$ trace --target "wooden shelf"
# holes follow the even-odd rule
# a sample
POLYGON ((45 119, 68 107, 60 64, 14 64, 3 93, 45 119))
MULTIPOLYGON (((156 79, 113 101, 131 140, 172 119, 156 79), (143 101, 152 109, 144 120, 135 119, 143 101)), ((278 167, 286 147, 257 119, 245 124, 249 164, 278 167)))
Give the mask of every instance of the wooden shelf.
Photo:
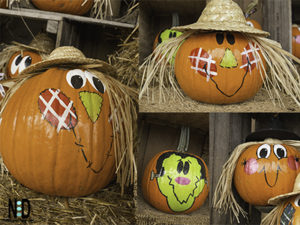
POLYGON ((18 10, 14 9, 0 9, 0 15, 6 15, 18 17, 22 17, 40 20, 48 20, 61 21, 63 20, 74 21, 82 23, 86 23, 98 25, 103 26, 107 26, 119 28, 127 28, 131 29, 135 28, 135 25, 133 24, 124 23, 106 20, 96 19, 88 17, 79 16, 75 15, 60 13, 45 11, 35 9, 31 9, 19 8, 18 10))

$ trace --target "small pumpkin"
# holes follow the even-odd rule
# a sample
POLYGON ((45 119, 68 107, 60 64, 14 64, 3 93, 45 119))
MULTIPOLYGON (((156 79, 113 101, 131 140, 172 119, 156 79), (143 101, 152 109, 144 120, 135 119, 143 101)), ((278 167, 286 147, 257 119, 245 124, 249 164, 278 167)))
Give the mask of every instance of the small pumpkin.
POLYGON ((297 25, 293 25, 292 30, 292 51, 293 55, 299 58, 300 58, 300 29, 297 25))
POLYGON ((246 21, 248 25, 257 29, 262 30, 262 28, 260 24, 255 20, 251 19, 246 19, 246 21))
POLYGON ((111 111, 107 91, 104 83, 97 77, 87 70, 75 69, 66 69, 54 67, 25 81, 10 98, 2 114, 2 122, 0 126, 0 133, 1 153, 5 164, 12 175, 22 184, 36 191, 51 195, 66 196, 83 196, 97 191, 107 185, 113 178, 116 166, 113 139, 113 134, 110 116, 111 111))
POLYGON ((154 207, 162 211, 169 213, 189 213, 199 208, 205 201, 208 195, 208 170, 206 164, 200 157, 193 154, 179 152, 171 150, 167 150, 159 153, 153 157, 147 165, 142 180, 142 190, 144 198, 154 207))
POLYGON ((292 191, 295 179, 300 171, 299 158, 299 152, 294 147, 284 144, 277 144, 263 143, 261 144, 256 144, 249 147, 240 155, 234 172, 234 184, 239 194, 243 200, 253 205, 267 205, 269 199, 278 195, 284 194, 292 191))
POLYGON ((7 70, 6 72, 8 76, 8 77, 15 78, 26 68, 31 65, 36 63, 42 61, 42 59, 41 55, 36 52, 31 51, 27 50, 22 50, 24 51, 18 51, 12 55, 8 62, 7 70))
POLYGON ((222 32, 212 32, 208 33, 194 34, 184 41, 178 51, 175 61, 175 74, 178 82, 184 93, 193 99, 206 103, 223 104, 227 104, 241 102, 251 98, 257 93, 263 84, 263 80, 258 67, 258 63, 263 57, 255 53, 260 51, 258 48, 240 33, 222 32))
POLYGON ((78 0, 74 1, 66 0, 50 0, 52 1, 46 0, 31 0, 34 6, 41 10, 50 11, 56 12, 73 14, 78 15, 83 15, 88 12, 91 8, 93 4, 93 0, 78 0))

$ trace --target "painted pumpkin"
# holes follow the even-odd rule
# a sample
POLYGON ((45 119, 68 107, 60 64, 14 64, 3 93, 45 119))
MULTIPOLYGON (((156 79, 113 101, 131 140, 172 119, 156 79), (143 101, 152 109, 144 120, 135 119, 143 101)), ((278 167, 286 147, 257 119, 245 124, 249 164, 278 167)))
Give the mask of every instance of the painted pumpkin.
POLYGON ((157 154, 149 162, 144 172, 142 183, 142 189, 144 198, 154 207, 162 211, 170 213, 189 213, 199 208, 205 201, 208 195, 208 170, 204 161, 198 156, 191 154, 168 150, 157 154))
POLYGON ((299 58, 300 58, 300 29, 297 25, 293 25, 292 30, 292 51, 293 55, 299 58))
POLYGON ((37 53, 31 51, 27 51, 23 50, 25 51, 19 51, 13 54, 11 58, 9 59, 7 69, 7 73, 8 77, 14 78, 18 76, 19 73, 29 66, 38 62, 42 61, 42 57, 37 53))
POLYGON ((82 196, 95 192, 104 187, 111 181, 115 172, 115 157, 113 145, 113 134, 110 116, 110 107, 108 95, 104 84, 92 73, 78 69, 69 70, 58 68, 52 68, 39 75, 33 77, 24 82, 9 100, 2 114, 2 121, 0 127, 0 133, 1 153, 5 164, 12 175, 22 184, 36 191, 51 195, 66 196, 82 196))
POLYGON ((193 35, 183 42, 176 55, 175 64, 175 74, 178 82, 184 93, 191 98, 202 102, 218 104, 225 104, 241 102, 251 98, 258 92, 262 85, 263 81, 259 71, 258 64, 262 57, 254 53, 253 49, 260 50, 250 42, 240 33, 220 32, 213 32, 193 35))
POLYGON ((288 199, 287 199, 281 212, 280 213, 280 223, 279 221, 278 225, 293 225, 300 224, 300 195, 296 195, 296 196, 291 197, 288 199))
POLYGON ((74 1, 66 0, 39 0, 31 0, 34 6, 41 10, 50 11, 56 12, 73 14, 78 15, 83 15, 88 12, 91 8, 93 4, 93 0, 78 0, 74 1))
POLYGON ((262 28, 260 24, 255 20, 250 19, 246 19, 246 21, 248 25, 257 29, 263 30, 262 29, 262 28))
POLYGON ((251 146, 242 153, 239 158, 234 173, 234 184, 240 196, 247 202, 253 205, 267 205, 270 198, 293 191, 294 182, 300 170, 299 163, 299 154, 295 148, 284 144, 276 144, 272 145, 268 144, 257 144, 252 146, 251 146))

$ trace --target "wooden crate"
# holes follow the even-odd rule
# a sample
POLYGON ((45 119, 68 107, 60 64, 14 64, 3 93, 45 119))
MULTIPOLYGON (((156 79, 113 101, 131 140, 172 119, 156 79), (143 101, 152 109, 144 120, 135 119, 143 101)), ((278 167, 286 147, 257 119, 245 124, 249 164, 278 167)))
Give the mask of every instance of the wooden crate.
POLYGON ((16 41, 27 44, 33 39, 28 27, 34 35, 40 32, 48 32, 53 37, 56 42, 56 47, 71 45, 80 49, 88 57, 98 58, 103 60, 107 60, 107 55, 113 53, 118 48, 118 44, 120 44, 120 34, 125 33, 130 33, 135 26, 134 24, 123 23, 105 20, 100 20, 81 16, 37 10, 33 9, 22 9, 16 10, 0 9, 0 42, 10 43, 12 41, 16 41), (26 26, 24 23, 25 20, 26 26))
POLYGON ((137 187, 135 191, 136 216, 137 224, 209 224, 209 203, 207 199, 205 204, 198 210, 188 215, 174 215, 161 212, 151 206, 143 199, 141 191, 141 179, 145 168, 149 160, 156 154, 164 150, 176 149, 179 141, 181 125, 190 126, 190 139, 188 152, 196 154, 203 158, 207 165, 209 165, 208 158, 208 114, 175 114, 164 113, 160 114, 139 114, 139 126, 140 142, 136 158, 138 170, 137 183, 137 187))

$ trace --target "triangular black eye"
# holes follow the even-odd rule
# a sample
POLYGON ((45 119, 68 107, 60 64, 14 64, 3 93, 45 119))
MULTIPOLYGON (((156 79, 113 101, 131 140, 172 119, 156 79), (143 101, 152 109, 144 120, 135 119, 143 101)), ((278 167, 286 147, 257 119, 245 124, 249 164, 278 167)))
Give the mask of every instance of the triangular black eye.
POLYGON ((25 61, 25 67, 26 67, 30 66, 32 62, 32 58, 29 56, 28 56, 25 61))
POLYGON ((183 171, 184 175, 188 174, 189 170, 190 167, 188 162, 186 161, 184 165, 183 171))
POLYGON ((177 168, 177 172, 180 173, 181 173, 181 172, 183 169, 183 162, 181 161, 179 161, 177 168))
POLYGON ((220 45, 223 43, 224 39, 224 34, 222 33, 217 33, 216 36, 217 43, 220 45))
POLYGON ((233 34, 229 33, 226 35, 226 36, 228 43, 232 45, 235 43, 235 39, 233 34))
POLYGON ((174 38, 178 35, 177 34, 175 31, 173 34, 173 38, 174 38))
POLYGON ((95 87, 99 92, 103 94, 105 90, 104 91, 104 86, 100 80, 98 78, 94 77, 93 78, 93 82, 95 87))
POLYGON ((169 38, 172 38, 173 36, 173 32, 170 32, 169 34, 169 38))
POLYGON ((22 60, 22 56, 20 55, 18 55, 16 60, 15 63, 17 65, 19 65, 22 60))

